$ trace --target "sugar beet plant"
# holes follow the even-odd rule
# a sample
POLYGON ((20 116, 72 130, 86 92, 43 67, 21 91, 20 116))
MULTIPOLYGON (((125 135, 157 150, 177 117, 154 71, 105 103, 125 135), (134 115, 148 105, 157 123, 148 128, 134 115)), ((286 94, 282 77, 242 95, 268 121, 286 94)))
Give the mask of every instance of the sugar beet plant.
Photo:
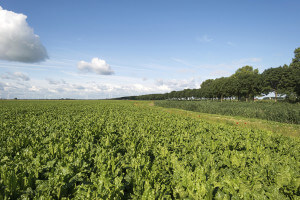
POLYGON ((210 124, 201 120, 177 116, 151 108, 141 107, 131 102, 112 101, 1 101, 0 124, 1 137, 0 144, 0 199, 299 199, 300 195, 300 150, 299 139, 288 138, 261 131, 256 131, 223 125, 210 124))

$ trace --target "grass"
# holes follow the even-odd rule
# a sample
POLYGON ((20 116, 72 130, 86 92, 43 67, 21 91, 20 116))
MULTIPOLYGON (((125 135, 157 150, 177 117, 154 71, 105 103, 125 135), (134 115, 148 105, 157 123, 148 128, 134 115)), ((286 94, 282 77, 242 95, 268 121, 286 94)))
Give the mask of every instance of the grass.
POLYGON ((213 123, 220 123, 229 125, 237 127, 250 129, 257 130, 257 129, 262 130, 268 131, 290 137, 300 137, 300 124, 291 124, 271 121, 254 118, 248 118, 237 116, 229 116, 214 114, 203 113, 190 111, 174 108, 167 108, 155 106, 153 101, 134 101, 135 106, 152 106, 160 110, 177 115, 182 115, 202 120, 213 123))
POLYGON ((155 101, 155 105, 162 107, 169 108, 175 108, 187 110, 197 112, 213 114, 231 116, 239 116, 247 118, 258 118, 263 120, 274 121, 282 123, 296 124, 300 124, 300 104, 292 104, 284 102, 280 102, 276 103, 272 102, 263 102, 259 101, 255 102, 235 102, 226 101, 222 102, 214 101, 155 101))

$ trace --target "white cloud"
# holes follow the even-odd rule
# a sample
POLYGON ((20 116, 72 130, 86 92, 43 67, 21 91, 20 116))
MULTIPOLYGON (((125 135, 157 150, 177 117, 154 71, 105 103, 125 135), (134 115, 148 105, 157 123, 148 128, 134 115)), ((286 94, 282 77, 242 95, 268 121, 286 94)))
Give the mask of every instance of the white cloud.
POLYGON ((107 61, 97 58, 93 58, 90 63, 88 62, 82 61, 78 62, 77 67, 80 71, 85 72, 92 72, 96 73, 100 75, 112 75, 114 72, 111 68, 106 62, 107 61))
POLYGON ((49 57, 45 48, 42 44, 38 35, 35 35, 33 29, 27 24, 26 20, 27 16, 23 14, 13 13, 15 12, 5 10, 0 7, 0 59, 5 60, 11 61, 15 61, 29 63, 33 63, 43 61, 49 57))
POLYGON ((29 91, 31 91, 35 92, 40 91, 40 88, 37 87, 33 85, 30 89, 29 87, 29 91))
POLYGON ((33 79, 30 81, 22 82, 22 84, 17 84, 13 82, 3 83, 0 82, 0 98, 12 98, 16 97, 19 99, 57 99, 64 98, 87 99, 99 99, 112 98, 124 96, 142 95, 144 94, 163 93, 170 92, 174 90, 182 90, 188 88, 199 88, 201 82, 197 78, 187 79, 165 79, 157 80, 149 79, 146 81, 141 80, 141 78, 119 77, 113 76, 108 79, 94 80, 96 81, 81 78, 77 79, 67 79, 64 83, 59 79, 55 80, 58 84, 49 84, 49 79, 33 79), (109 80, 112 79, 119 80, 118 82, 109 80))
POLYGON ((1 78, 4 79, 16 80, 29 81, 30 79, 27 75, 22 73, 23 72, 17 72, 11 73, 7 72, 7 73, 1 75, 1 78))
POLYGON ((214 40, 212 39, 214 38, 212 38, 207 35, 203 35, 202 37, 197 37, 196 40, 203 43, 208 43, 214 40))
POLYGON ((164 84, 164 83, 163 79, 157 79, 156 81, 156 85, 160 86, 164 84))

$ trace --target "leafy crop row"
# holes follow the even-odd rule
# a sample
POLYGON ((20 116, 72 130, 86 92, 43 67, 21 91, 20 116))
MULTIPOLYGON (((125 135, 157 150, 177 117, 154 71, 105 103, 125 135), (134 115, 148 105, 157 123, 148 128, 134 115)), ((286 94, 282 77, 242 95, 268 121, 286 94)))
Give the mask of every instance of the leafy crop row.
POLYGON ((224 115, 239 116, 250 118, 256 118, 286 123, 296 124, 300 124, 300 104, 279 103, 269 102, 234 102, 200 101, 155 101, 155 105, 163 107, 172 108, 176 108, 193 111, 205 113, 218 114, 224 115))
POLYGON ((1 101, 0 126, 1 139, 0 144, 0 199, 153 199, 295 199, 300 197, 300 150, 299 139, 288 138, 261 131, 254 131, 223 125, 214 125, 195 119, 177 116, 150 108, 140 107, 130 102, 112 101, 1 101))

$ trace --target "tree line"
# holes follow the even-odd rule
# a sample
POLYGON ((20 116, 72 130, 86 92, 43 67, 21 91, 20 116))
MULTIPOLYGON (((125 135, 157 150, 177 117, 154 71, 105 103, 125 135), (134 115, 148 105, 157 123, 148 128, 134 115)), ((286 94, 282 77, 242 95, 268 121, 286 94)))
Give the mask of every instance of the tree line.
POLYGON ((240 101, 248 101, 253 100, 257 96, 267 95, 272 92, 275 94, 275 101, 277 101, 278 96, 284 96, 287 101, 294 102, 300 101, 300 47, 294 50, 294 57, 289 65, 285 64, 276 68, 269 68, 263 71, 263 73, 259 73, 258 69, 253 69, 253 67, 248 65, 240 68, 231 76, 205 80, 201 85, 199 89, 187 89, 180 91, 174 91, 163 94, 152 94, 137 96, 122 97, 117 99, 144 100, 162 100, 169 99, 178 100, 201 99, 207 99, 223 101, 225 99, 236 99, 240 101))

